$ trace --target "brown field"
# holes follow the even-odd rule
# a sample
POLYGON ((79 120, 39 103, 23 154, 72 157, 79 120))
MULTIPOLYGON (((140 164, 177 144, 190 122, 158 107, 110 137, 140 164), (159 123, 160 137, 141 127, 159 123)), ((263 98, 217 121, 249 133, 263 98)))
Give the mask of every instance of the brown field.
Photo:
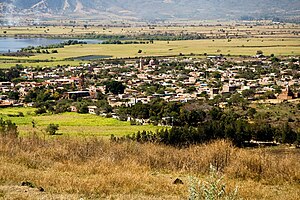
POLYGON ((229 23, 215 24, 201 24, 181 26, 177 25, 169 26, 164 25, 160 26, 133 26, 129 27, 89 26, 86 29, 82 26, 43 26, 21 27, 0 27, 0 36, 15 36, 38 35, 52 37, 79 37, 87 34, 98 35, 136 35, 147 34, 154 35, 152 34, 172 33, 177 34, 200 33, 204 34, 208 37, 222 37, 226 36, 239 37, 276 37, 282 37, 286 38, 291 37, 295 37, 299 38, 300 26, 297 24, 280 24, 280 25, 269 23, 263 23, 256 25, 255 23, 241 24, 234 22, 229 23))
POLYGON ((197 177, 202 180, 208 176, 210 164, 215 165, 224 176, 227 190, 232 189, 238 185, 239 197, 246 199, 279 199, 294 200, 300 196, 300 166, 299 159, 300 151, 296 149, 278 148, 252 149, 239 149, 232 147, 230 143, 225 141, 218 141, 210 144, 181 149, 156 144, 120 143, 114 143, 97 139, 50 139, 43 140, 33 136, 28 138, 11 139, 0 137, 0 198, 7 199, 137 199, 188 199, 188 193, 190 176, 197 177), (25 180, 33 184, 33 188, 20 186, 25 180), (172 183, 176 178, 180 178, 184 184, 177 185, 172 183), (39 192, 41 186, 45 191, 39 192))

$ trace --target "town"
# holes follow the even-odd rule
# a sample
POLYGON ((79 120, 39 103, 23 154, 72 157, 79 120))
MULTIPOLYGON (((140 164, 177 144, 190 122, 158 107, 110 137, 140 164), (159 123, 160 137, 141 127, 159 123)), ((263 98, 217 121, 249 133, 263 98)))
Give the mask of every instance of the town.
POLYGON ((20 66, 2 71, 0 86, 1 92, 1 107, 16 106, 36 106, 38 97, 41 102, 54 101, 59 101, 64 99, 73 100, 69 108, 64 111, 78 112, 80 108, 76 107, 76 101, 84 99, 91 100, 85 112, 104 115, 113 114, 113 117, 120 118, 113 111, 121 106, 130 107, 138 103, 147 104, 156 98, 160 98, 167 102, 179 102, 183 103, 195 100, 214 100, 221 108, 226 107, 232 98, 237 95, 245 100, 263 103, 280 103, 284 101, 295 101, 299 96, 300 86, 299 57, 292 57, 279 59, 273 55, 266 57, 259 50, 257 56, 238 58, 240 57, 209 56, 198 58, 193 57, 167 58, 142 58, 134 60, 110 60, 75 66, 58 66, 54 68, 24 68, 20 66), (109 109, 105 109, 96 106, 95 102, 100 99, 106 101, 109 109), (43 90, 42 95, 37 96, 38 88, 43 90))

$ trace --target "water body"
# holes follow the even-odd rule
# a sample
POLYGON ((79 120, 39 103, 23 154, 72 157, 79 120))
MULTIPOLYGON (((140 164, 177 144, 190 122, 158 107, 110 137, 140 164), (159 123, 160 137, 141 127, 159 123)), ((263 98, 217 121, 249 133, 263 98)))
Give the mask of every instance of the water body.
POLYGON ((74 60, 83 61, 96 60, 108 58, 110 58, 113 56, 98 55, 91 55, 87 56, 83 56, 74 58, 74 60))
MULTIPOLYGON (((61 39, 41 38, 0 38, 0 53, 16 52, 22 48, 24 48, 30 46, 45 46, 54 44, 58 44, 62 42, 69 40, 67 39, 61 39)), ((97 44, 103 42, 100 40, 96 40, 88 39, 84 40, 78 39, 79 41, 83 41, 88 43, 89 44, 97 44)))

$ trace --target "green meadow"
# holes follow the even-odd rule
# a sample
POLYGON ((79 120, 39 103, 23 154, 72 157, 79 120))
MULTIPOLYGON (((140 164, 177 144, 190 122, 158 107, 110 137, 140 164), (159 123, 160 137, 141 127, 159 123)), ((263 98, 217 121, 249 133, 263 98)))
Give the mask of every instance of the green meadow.
POLYGON ((20 135, 27 135, 34 132, 40 133, 44 133, 47 126, 51 123, 58 124, 59 128, 58 134, 65 136, 80 136, 84 137, 93 136, 98 136, 109 137, 112 133, 116 136, 121 136, 134 133, 145 130, 146 131, 155 131, 161 127, 154 126, 150 125, 138 126, 131 126, 129 122, 124 122, 114 119, 110 118, 106 118, 94 115, 88 114, 69 113, 57 114, 53 114, 35 115, 35 108, 0 108, 0 117, 6 120, 8 119, 17 124, 20 135), (13 117, 9 115, 16 115, 20 112, 24 113, 24 117, 13 117), (33 129, 32 125, 33 120, 36 127, 33 129))

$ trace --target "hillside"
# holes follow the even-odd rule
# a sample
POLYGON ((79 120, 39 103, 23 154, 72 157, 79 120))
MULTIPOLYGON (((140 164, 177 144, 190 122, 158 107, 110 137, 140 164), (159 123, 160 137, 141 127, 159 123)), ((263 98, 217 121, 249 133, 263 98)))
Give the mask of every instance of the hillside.
POLYGON ((40 17, 48 16, 65 16, 72 17, 77 16, 77 18, 89 16, 94 16, 100 19, 104 18, 108 16, 114 16, 111 18, 128 18, 141 20, 145 21, 177 19, 195 19, 200 20, 223 19, 256 19, 260 18, 277 19, 293 19, 300 15, 299 6, 300 8, 300 1, 296 0, 255 0, 257 1, 245 0, 241 1, 237 0, 151 0, 147 1, 139 0, 112 0, 108 1, 102 0, 92 0, 88 1, 78 0, 29 0, 25 1, 21 0, 0 0, 0 10, 4 17, 12 15, 30 15, 34 14, 40 17))

